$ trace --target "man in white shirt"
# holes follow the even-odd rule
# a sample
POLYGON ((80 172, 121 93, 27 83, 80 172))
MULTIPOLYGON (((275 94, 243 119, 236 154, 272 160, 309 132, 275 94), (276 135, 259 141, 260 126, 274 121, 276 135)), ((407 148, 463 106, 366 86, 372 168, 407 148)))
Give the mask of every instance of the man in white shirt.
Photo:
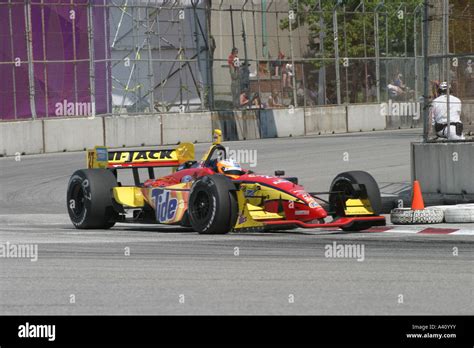
POLYGON ((439 86, 438 91, 439 97, 433 100, 431 105, 430 114, 432 119, 432 123, 435 127, 436 134, 440 137, 450 140, 464 140, 464 137, 462 133, 461 112, 461 100, 453 95, 449 95, 449 113, 450 117, 449 136, 448 135, 447 116, 448 118, 448 98, 447 94, 449 86, 448 86, 447 82, 442 82, 439 86))

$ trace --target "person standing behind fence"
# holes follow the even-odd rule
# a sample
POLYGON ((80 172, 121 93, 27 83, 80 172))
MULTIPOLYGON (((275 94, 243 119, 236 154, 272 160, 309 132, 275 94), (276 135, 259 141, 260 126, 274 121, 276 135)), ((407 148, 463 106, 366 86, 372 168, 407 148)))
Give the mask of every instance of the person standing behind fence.
POLYGON ((233 107, 236 109, 240 108, 240 63, 238 56, 238 49, 234 47, 228 57, 228 63, 231 80, 231 90, 233 107))
POLYGON ((462 133, 463 126, 461 122, 461 103, 460 99, 450 94, 449 97, 449 113, 450 117, 449 136, 448 138, 448 129, 447 125, 448 121, 447 117, 448 111, 448 98, 447 93, 450 86, 448 86, 447 82, 443 82, 439 85, 438 92, 439 96, 432 101, 430 112, 432 119, 432 124, 434 125, 436 134, 440 137, 450 140, 464 140, 464 137, 462 133))
POLYGON ((273 69, 273 73, 275 77, 278 77, 280 74, 280 68, 281 68, 283 64, 282 60, 285 58, 285 54, 281 51, 279 51, 278 56, 276 61, 272 62, 273 69))
POLYGON ((250 89, 250 72, 249 68, 250 64, 245 60, 243 64, 241 65, 240 70, 240 90, 242 91, 246 91, 250 89))
POLYGON ((473 95, 474 85, 474 72, 472 59, 469 59, 466 66, 465 71, 465 96, 471 96, 473 95))
POLYGON ((271 108, 278 108, 283 107, 285 106, 281 103, 279 94, 277 90, 273 90, 271 94, 268 98, 268 107, 271 108))
POLYGON ((294 72, 293 69, 294 68, 290 61, 289 62, 285 64, 282 70, 282 84, 283 89, 288 88, 293 88, 293 85, 292 80, 294 72))

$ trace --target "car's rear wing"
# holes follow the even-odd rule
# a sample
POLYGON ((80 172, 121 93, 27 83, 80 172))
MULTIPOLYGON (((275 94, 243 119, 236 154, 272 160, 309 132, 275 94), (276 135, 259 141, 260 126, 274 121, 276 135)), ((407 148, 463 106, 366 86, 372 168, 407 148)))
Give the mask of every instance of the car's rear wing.
POLYGON ((133 168, 173 167, 177 167, 181 164, 195 159, 194 144, 190 143, 183 143, 174 149, 149 150, 117 151, 110 151, 105 147, 97 146, 93 149, 87 151, 87 168, 106 168, 110 169, 133 168))

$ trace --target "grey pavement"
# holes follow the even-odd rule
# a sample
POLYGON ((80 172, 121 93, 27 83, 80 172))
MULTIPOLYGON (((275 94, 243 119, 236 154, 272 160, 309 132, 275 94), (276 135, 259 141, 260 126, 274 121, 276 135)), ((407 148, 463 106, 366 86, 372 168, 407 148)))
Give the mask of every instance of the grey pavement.
MULTIPOLYGON (((65 208, 65 192, 68 178, 74 170, 85 166, 85 153, 81 152, 28 156, 17 162, 12 157, 0 159, 0 244, 37 245, 39 258, 35 263, 26 258, 0 258, 0 314, 330 314, 473 314, 473 284, 474 237, 461 235, 427 235, 396 233, 348 233, 335 230, 302 230, 266 233, 236 233, 220 236, 203 236, 186 229, 143 225, 118 225, 110 230, 76 231, 69 222, 65 208), (363 247, 363 260, 352 257, 339 258, 328 257, 327 250, 335 245, 363 247)), ((271 173, 276 169, 285 169, 288 176, 297 176, 309 190, 327 190, 333 175, 346 170, 362 169, 371 172, 387 194, 402 190, 410 183, 409 143, 420 139, 420 130, 401 131, 235 142, 226 143, 230 148, 257 150, 258 160, 255 172, 271 173)), ((200 155, 208 145, 199 143, 195 148, 200 155)))

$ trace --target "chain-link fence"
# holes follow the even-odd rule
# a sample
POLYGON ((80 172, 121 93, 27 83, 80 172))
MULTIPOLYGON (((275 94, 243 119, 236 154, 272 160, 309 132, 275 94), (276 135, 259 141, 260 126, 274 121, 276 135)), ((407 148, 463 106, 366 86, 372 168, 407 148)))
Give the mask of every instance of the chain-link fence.
POLYGON ((27 0, 0 0, 0 74, 3 84, 0 94, 0 117, 7 120, 65 116, 82 116, 114 114, 133 114, 292 106, 303 107, 332 104, 379 103, 390 101, 419 102, 424 95, 424 49, 429 51, 429 82, 435 91, 435 82, 449 80, 455 93, 468 104, 473 96, 472 47, 473 4, 470 0, 450 1, 430 0, 429 36, 423 34, 424 4, 422 0, 389 1, 267 0, 186 1, 156 0, 27 0), (233 47, 239 50, 232 55, 233 47))
POLYGON ((420 1, 399 2, 386 5, 365 1, 350 1, 342 2, 313 0, 315 1, 295 1, 227 2, 213 3, 211 10, 211 32, 216 43, 214 59, 218 64, 213 66, 214 84, 214 99, 218 107, 235 107, 236 96, 229 95, 231 82, 228 58, 234 46, 239 49, 241 91, 249 91, 247 96, 251 101, 257 94, 263 105, 271 103, 273 93, 284 105, 309 106, 331 104, 381 102, 393 97, 400 100, 417 99, 422 90, 421 67, 422 19, 420 1))
POLYGON ((429 96, 425 110, 425 121, 424 134, 425 140, 442 140, 447 138, 453 140, 460 140, 474 132, 474 67, 472 63, 474 57, 473 42, 474 3, 469 0, 452 1, 444 0, 432 0, 427 7, 427 29, 428 33, 427 46, 425 53, 425 60, 426 68, 424 72, 426 93, 429 96), (438 118, 442 118, 444 124, 452 124, 452 126, 445 127, 443 131, 437 131, 432 126, 438 118), (464 130, 462 135, 457 137, 453 134, 456 132, 454 124, 462 121, 464 130), (444 81, 448 87, 446 91, 447 99, 440 95, 440 86, 444 81), (441 110, 446 110, 445 116, 436 113, 434 106, 445 104, 441 110), (457 115, 461 109, 461 116, 457 115))

